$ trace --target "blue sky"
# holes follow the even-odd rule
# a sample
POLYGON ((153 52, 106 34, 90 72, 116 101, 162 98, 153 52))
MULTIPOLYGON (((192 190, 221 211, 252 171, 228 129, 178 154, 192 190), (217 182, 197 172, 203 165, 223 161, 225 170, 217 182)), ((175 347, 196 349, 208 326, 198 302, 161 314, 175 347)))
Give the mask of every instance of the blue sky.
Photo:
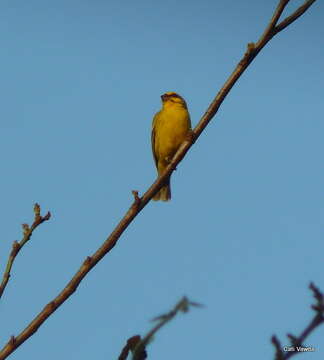
MULTIPOLYGON (((172 176, 173 200, 169 203, 151 202, 127 230, 113 251, 100 262, 79 287, 78 291, 24 344, 12 355, 11 359, 116 359, 127 338, 135 334, 145 334, 151 327, 150 319, 170 309, 184 295, 206 306, 177 318, 160 332, 148 349, 150 359, 202 359, 273 358, 274 351, 269 339, 275 332, 286 345, 285 333, 300 334, 313 316, 310 306, 313 300, 307 284, 312 280, 324 291, 323 260, 324 213, 323 196, 324 171, 323 167, 324 57, 323 35, 324 3, 318 0, 305 15, 272 40, 237 83, 213 120, 172 176)), ((0 259, 3 270, 13 241, 21 239, 21 223, 32 222, 34 202, 53 213, 52 220, 41 226, 16 260, 10 282, 2 299, 0 339, 4 345, 12 334, 18 334, 29 322, 66 284, 85 258, 100 246, 132 202, 131 190, 145 191, 156 177, 150 142, 151 119, 160 106, 160 95, 167 91, 178 91, 187 101, 194 126, 245 51, 247 42, 256 41, 266 27, 277 1, 166 1, 160 2, 138 1, 9 1, 5 0, 0 6, 1 76, 1 201, 2 233, 0 259)), ((319 328, 306 342, 317 351, 303 356, 309 360, 323 359, 323 329, 319 328)), ((303 2, 291 1, 288 12, 303 2)))

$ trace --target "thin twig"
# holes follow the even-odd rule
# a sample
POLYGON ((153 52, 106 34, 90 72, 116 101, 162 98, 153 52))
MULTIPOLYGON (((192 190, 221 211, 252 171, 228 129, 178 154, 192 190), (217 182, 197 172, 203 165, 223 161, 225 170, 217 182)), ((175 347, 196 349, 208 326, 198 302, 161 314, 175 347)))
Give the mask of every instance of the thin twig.
MULTIPOLYGON (((186 154, 190 148, 214 116, 227 95, 236 82, 257 55, 277 32, 269 31, 263 35, 256 44, 252 43, 248 44, 248 48, 244 56, 223 86, 195 128, 192 132, 192 136, 185 140, 180 147, 165 171, 152 185, 141 198, 135 198, 134 202, 122 219, 100 248, 91 256, 87 258, 64 289, 46 306, 18 336, 10 340, 3 348, 0 352, 0 360, 3 360, 32 335, 46 320, 51 314, 74 293, 82 280, 88 273, 116 244, 119 238, 132 221, 160 189, 171 174, 186 154)), ((281 11, 281 7, 274 13, 281 11)), ((281 0, 279 6, 284 3, 281 0)), ((285 5, 289 1, 284 1, 285 5)), ((270 23, 271 25, 273 21, 273 17, 270 23)), ((302 13, 306 11, 306 7, 302 13)))
POLYGON ((285 19, 276 26, 275 29, 276 33, 281 31, 284 29, 297 19, 307 11, 307 9, 317 0, 308 0, 302 5, 292 14, 285 19))
POLYGON ((0 298, 1 298, 7 285, 11 275, 10 273, 15 259, 18 254, 22 248, 30 239, 34 230, 41 224, 45 221, 49 220, 51 215, 49 211, 45 216, 40 216, 40 206, 36 203, 34 206, 34 213, 35 215, 33 224, 29 228, 28 224, 22 224, 23 232, 23 237, 20 242, 14 241, 12 247, 3 276, 3 278, 0 287, 0 298))
POLYGON ((271 339, 271 341, 274 346, 276 350, 275 356, 275 360, 286 360, 299 353, 298 348, 300 347, 304 347, 304 343, 308 336, 319 326, 324 323, 324 294, 312 283, 310 283, 309 287, 313 293, 313 295, 316 300, 316 304, 311 307, 315 311, 315 315, 308 325, 302 332, 299 336, 295 336, 291 334, 287 334, 287 336, 290 341, 289 351, 285 351, 280 342, 275 335, 271 339))
POLYGON ((285 8, 289 2, 291 0, 280 0, 278 5, 269 23, 261 37, 259 41, 260 44, 261 40, 262 39, 266 39, 272 34, 277 23, 285 8))

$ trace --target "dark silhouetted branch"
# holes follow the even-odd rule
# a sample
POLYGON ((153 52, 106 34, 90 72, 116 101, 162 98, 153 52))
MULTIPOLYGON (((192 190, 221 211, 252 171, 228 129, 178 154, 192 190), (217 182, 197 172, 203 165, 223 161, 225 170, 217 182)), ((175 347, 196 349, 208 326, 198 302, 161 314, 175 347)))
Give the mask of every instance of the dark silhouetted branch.
MULTIPOLYGON (((135 335, 127 340, 127 342, 118 358, 118 360, 126 360, 128 357, 129 352, 134 352, 135 349, 138 343, 139 344, 141 342, 141 338, 139 335, 135 335)), ((138 352, 138 360, 144 360, 147 358, 147 354, 145 348, 143 348, 141 352, 138 352)))
POLYGON ((308 347, 304 345, 306 338, 319 326, 324 323, 324 296, 316 286, 312 283, 310 283, 309 288, 312 290, 314 298, 316 299, 316 304, 311 307, 315 311, 315 315, 309 324, 302 332, 299 336, 295 336, 291 334, 287 334, 287 336, 290 341, 290 345, 282 347, 281 343, 275 335, 272 337, 271 341, 274 346, 276 350, 275 356, 275 360, 286 360, 297 354, 304 352, 308 347))
POLYGON ((189 301, 187 297, 183 297, 175 306, 171 311, 165 314, 159 316, 153 319, 157 324, 145 335, 143 339, 137 338, 135 346, 132 350, 132 360, 143 360, 147 358, 146 349, 147 345, 152 341, 154 336, 159 330, 176 316, 180 312, 185 313, 189 311, 190 307, 202 307, 202 305, 194 302, 189 301))

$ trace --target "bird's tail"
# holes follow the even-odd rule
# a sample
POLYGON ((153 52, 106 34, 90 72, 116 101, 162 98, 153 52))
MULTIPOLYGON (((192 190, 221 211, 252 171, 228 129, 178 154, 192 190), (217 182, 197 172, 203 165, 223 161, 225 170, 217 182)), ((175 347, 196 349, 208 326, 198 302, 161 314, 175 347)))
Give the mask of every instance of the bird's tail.
POLYGON ((159 191, 153 198, 153 200, 158 201, 160 200, 165 201, 169 201, 171 198, 171 192, 170 183, 170 179, 168 179, 167 182, 159 191))

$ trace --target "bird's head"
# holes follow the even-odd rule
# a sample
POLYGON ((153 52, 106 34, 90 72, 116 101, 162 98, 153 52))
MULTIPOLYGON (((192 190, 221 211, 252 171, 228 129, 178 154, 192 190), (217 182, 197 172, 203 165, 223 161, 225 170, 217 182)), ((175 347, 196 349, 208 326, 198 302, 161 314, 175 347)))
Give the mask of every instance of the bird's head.
POLYGON ((178 94, 174 92, 166 92, 165 94, 161 95, 163 106, 180 106, 186 109, 187 109, 187 105, 185 100, 178 94))

